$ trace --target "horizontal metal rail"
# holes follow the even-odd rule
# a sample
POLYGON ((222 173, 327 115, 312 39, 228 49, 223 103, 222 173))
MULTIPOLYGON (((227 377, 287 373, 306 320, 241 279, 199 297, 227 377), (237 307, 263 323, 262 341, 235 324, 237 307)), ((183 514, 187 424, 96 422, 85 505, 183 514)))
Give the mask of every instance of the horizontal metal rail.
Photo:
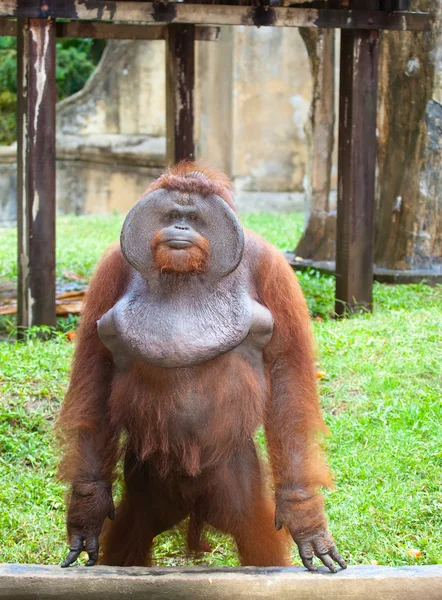
MULTIPOLYGON (((60 22, 56 23, 56 38, 81 38, 104 39, 139 40, 165 40, 167 37, 167 25, 139 25, 101 22, 79 21, 72 21, 70 22, 60 22)), ((220 41, 220 28, 215 26, 197 26, 195 29, 195 40, 200 41, 220 41)), ((0 36, 17 36, 17 24, 15 20, 9 19, 0 19, 0 36)))
POLYGON ((422 31, 430 28, 430 16, 426 13, 393 12, 362 10, 328 9, 260 6, 256 7, 242 6, 148 2, 129 2, 114 0, 49 0, 43 4, 38 0, 28 0, 24 3, 19 0, 2 0, 0 4, 0 18, 42 18, 71 19, 85 21, 156 24, 179 23, 183 24, 210 25, 299 27, 333 28, 344 29, 373 29, 422 31))

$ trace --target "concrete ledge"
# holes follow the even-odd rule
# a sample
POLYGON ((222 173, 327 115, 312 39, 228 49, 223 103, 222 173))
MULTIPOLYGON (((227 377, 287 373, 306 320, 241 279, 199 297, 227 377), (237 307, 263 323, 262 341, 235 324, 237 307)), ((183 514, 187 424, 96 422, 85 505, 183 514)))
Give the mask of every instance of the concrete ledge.
POLYGON ((73 567, 63 570, 58 566, 14 565, 0 565, 0 598, 27 600, 34 599, 44 600, 48 599, 71 600, 82 598, 89 600, 112 600, 125 597, 135 600, 243 600, 262 599, 287 600, 442 600, 442 565, 419 567, 399 567, 365 566, 351 567, 336 574, 331 574, 322 570, 318 573, 310 573, 300 568, 159 568, 73 567))
MULTIPOLYGON (((381 283, 396 284, 401 284, 420 283, 423 281, 430 285, 434 285, 442 283, 442 264, 435 264, 433 268, 429 269, 397 270, 380 267, 373 265, 374 280, 381 283)), ((285 255, 290 264, 295 270, 302 271, 313 268, 325 274, 335 274, 335 261, 316 261, 296 257, 293 252, 286 252, 285 255)))

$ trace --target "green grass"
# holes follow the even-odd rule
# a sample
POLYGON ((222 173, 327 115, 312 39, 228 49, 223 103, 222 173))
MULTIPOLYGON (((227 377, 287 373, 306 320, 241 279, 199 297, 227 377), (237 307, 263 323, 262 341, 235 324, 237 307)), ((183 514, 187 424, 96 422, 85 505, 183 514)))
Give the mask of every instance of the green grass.
MULTIPOLYGON (((57 218, 57 262, 56 275, 61 280, 70 279, 69 274, 73 272, 81 276, 90 277, 104 249, 113 242, 118 240, 124 216, 117 214, 102 216, 65 216, 57 218)), ((303 215, 296 213, 289 215, 275 215, 262 213, 258 214, 246 215, 242 220, 244 225, 259 233, 282 250, 293 250, 302 232, 303 224, 303 215)), ((17 233, 16 228, 2 228, 0 232, 0 279, 17 279, 17 233)))
MULTIPOLYGON (((442 503, 440 495, 442 399, 442 287, 374 285, 375 310, 373 314, 363 314, 339 321, 326 318, 333 308, 334 279, 311 272, 299 276, 312 312, 325 318, 313 321, 319 353, 319 368, 327 374, 319 382, 325 416, 332 434, 327 441, 330 464, 335 475, 336 489, 327 493, 327 508, 331 529, 341 551, 352 564, 374 561, 390 565, 442 563, 442 503), (407 553, 417 548, 423 553, 419 559, 407 553)), ((58 451, 50 428, 66 388, 73 346, 60 331, 54 339, 44 342, 31 333, 26 344, 0 343, 0 537, 0 562, 59 563, 65 553, 63 486, 56 479, 58 451)), ((104 247, 118 236, 121 216, 65 218, 59 220, 58 276, 63 279, 70 270, 88 278, 104 247)), ((302 219, 298 215, 271 216, 263 214, 249 216, 244 221, 282 249, 293 248, 302 227, 302 219)), ((158 537, 156 545, 156 559, 161 564, 173 565, 187 563, 183 539, 178 529, 158 537)), ((210 532, 211 553, 204 555, 203 561, 210 565, 235 565, 237 561, 230 539, 210 532)), ((3 229, 0 233, 0 273, 7 278, 14 278, 14 231, 3 229)))
POLYGON ((417 548, 422 551, 421 565, 442 562, 442 554, 439 542, 442 531, 442 503, 440 494, 442 399, 441 371, 442 357, 441 339, 442 335, 441 290, 434 291, 415 289, 416 308, 412 310, 402 308, 378 309, 375 314, 351 319, 342 322, 330 321, 316 324, 316 338, 321 351, 321 363, 328 375, 321 381, 322 401, 332 436, 329 443, 331 462, 336 478, 337 490, 331 494, 329 514, 333 530, 342 547, 349 549, 352 562, 376 560, 383 564, 403 564, 415 562, 407 556, 408 549, 417 548))
MULTIPOLYGON (((57 246, 56 250, 57 260, 56 275, 59 280, 69 280, 71 272, 86 278, 90 277, 104 249, 110 244, 118 239, 124 217, 118 214, 102 216, 67 216, 57 218, 57 246)), ((16 228, 0 229, 0 279, 16 280, 17 275, 17 232, 16 228)))

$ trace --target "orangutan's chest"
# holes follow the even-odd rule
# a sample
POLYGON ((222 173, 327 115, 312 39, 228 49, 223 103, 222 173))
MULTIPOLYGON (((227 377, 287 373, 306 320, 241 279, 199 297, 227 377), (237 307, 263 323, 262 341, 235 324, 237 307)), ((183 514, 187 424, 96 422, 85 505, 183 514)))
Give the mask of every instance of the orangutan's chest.
MULTIPOLYGON (((120 368, 125 368, 132 358, 140 359, 149 364, 170 368, 194 366, 208 361, 237 347, 248 337, 256 320, 256 303, 248 294, 246 288, 233 288, 205 294, 203 289, 189 301, 184 295, 175 294, 159 298, 151 297, 144 290, 132 289, 109 311, 98 322, 99 337, 112 353, 116 364, 120 368)), ((267 322, 264 328, 271 338, 272 320, 269 312, 267 322)))

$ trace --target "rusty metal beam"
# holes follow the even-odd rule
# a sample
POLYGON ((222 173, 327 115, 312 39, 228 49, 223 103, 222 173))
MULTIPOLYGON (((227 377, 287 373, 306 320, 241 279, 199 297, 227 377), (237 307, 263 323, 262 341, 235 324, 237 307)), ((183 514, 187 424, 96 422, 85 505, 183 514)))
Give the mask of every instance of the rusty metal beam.
POLYGON ((17 34, 17 25, 15 21, 14 20, 6 19, 0 19, 0 36, 11 36, 15 37, 17 34))
POLYGON ((377 74, 378 52, 378 32, 360 31, 342 31, 341 39, 338 169, 338 187, 336 253, 336 300, 335 311, 339 315, 361 309, 371 310, 373 277, 376 144, 377 74))
POLYGON ((55 110, 56 99, 55 76, 55 22, 51 19, 24 19, 17 22, 18 45, 17 58, 18 79, 17 136, 17 177, 18 247, 18 331, 19 337, 23 335, 23 329, 35 325, 56 325, 55 298, 55 110))
MULTIPOLYGON (((137 25, 121 23, 115 23, 80 21, 72 21, 64 23, 56 23, 56 38, 80 38, 103 39, 154 40, 165 40, 167 35, 167 25, 137 25)), ((221 34, 220 27, 212 26, 197 26, 195 29, 195 40, 200 41, 219 41, 221 34)), ((15 20, 7 19, 0 19, 0 36, 16 36, 17 32, 17 26, 15 20)))
POLYGON ((48 17, 89 21, 165 24, 174 23, 204 25, 238 25, 247 26, 310 27, 352 29, 414 30, 419 31, 430 29, 430 19, 427 13, 388 12, 377 10, 354 10, 282 7, 194 4, 151 2, 112 0, 69 0, 53 0, 49 3, 38 0, 2 0, 0 4, 0 17, 43 18, 48 17))
MULTIPOLYGON (((167 25, 137 25, 121 23, 90 22, 72 21, 68 23, 57 23, 57 37, 68 38, 118 39, 145 40, 165 40, 167 36, 167 25)), ((195 29, 195 40, 202 41, 219 41, 221 32, 220 27, 212 26, 197 26, 195 29)))
POLYGON ((195 74, 195 27, 191 25, 172 24, 168 26, 168 33, 166 45, 166 129, 167 145, 166 158, 169 163, 175 164, 181 160, 195 157, 194 134, 194 96, 195 74))

